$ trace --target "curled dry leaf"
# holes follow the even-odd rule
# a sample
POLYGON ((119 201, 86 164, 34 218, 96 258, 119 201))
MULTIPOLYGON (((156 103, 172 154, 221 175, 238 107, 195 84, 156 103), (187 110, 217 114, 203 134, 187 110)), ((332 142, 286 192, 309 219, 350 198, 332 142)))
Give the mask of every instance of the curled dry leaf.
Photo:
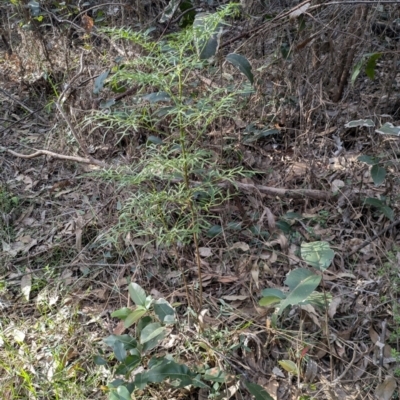
POLYGON ((206 258, 206 257, 210 257, 212 254, 211 248, 207 247, 199 247, 199 252, 200 256, 206 258))
POLYGON ((397 386, 397 384, 395 378, 391 376, 386 377, 386 378, 384 382, 380 383, 377 387, 375 391, 375 395, 378 400, 390 400, 397 386))
POLYGON ((232 245, 231 249, 239 249, 245 252, 246 250, 247 252, 250 248, 250 247, 247 243, 243 242, 237 242, 232 245))
POLYGON ((338 297, 333 298, 329 306, 328 312, 328 316, 331 318, 333 318, 336 313, 337 309, 337 308, 341 303, 342 300, 340 296, 336 296, 338 297))

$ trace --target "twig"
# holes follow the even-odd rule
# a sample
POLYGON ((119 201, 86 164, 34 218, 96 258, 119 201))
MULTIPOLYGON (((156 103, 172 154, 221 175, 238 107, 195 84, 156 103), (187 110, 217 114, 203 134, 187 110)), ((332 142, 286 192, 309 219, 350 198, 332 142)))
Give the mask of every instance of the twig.
MULTIPOLYGON (((1 92, 12 100, 19 104, 20 106, 30 113, 30 115, 35 114, 35 111, 32 110, 23 103, 14 97, 3 89, 0 88, 0 90, 1 92)), ((47 121, 42 117, 38 114, 37 117, 39 120, 45 124, 48 124, 48 121, 47 121)))
POLYGON ((349 257, 350 257, 360 251, 361 249, 365 247, 384 234, 389 230, 397 226, 398 225, 400 225, 400 220, 399 220, 392 223, 387 227, 382 230, 376 234, 371 238, 367 240, 366 240, 352 251, 346 256, 349 257))
POLYGON ((0 151, 4 151, 10 154, 20 158, 29 159, 38 157, 42 155, 47 155, 58 159, 74 161, 85 164, 90 164, 99 166, 103 168, 107 168, 111 167, 108 164, 96 159, 92 158, 93 157, 84 158, 77 156, 70 156, 56 153, 46 150, 37 150, 31 154, 24 154, 18 153, 10 149, 0 146, 0 151))

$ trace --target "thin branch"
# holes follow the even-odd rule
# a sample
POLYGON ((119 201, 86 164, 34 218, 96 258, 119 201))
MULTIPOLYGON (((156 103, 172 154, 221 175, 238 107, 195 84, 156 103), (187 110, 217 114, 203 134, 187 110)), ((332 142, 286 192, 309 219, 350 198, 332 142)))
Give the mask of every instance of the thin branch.
POLYGON ((378 238, 383 235, 389 230, 399 225, 400 225, 400 220, 399 220, 392 223, 388 226, 376 234, 371 238, 367 240, 362 243, 351 252, 349 253, 347 257, 350 257, 355 254, 359 252, 360 250, 368 245, 378 238))
POLYGON ((3 151, 20 158, 29 159, 38 157, 42 155, 45 155, 53 157, 57 159, 73 161, 85 164, 90 164, 99 166, 103 168, 107 168, 111 167, 108 164, 96 159, 92 158, 93 157, 84 158, 77 156, 70 156, 56 153, 46 150, 37 150, 31 154, 24 154, 18 153, 10 149, 0 146, 0 151, 3 151))
MULTIPOLYGON (((23 108, 31 114, 29 115, 35 114, 35 111, 32 110, 27 106, 19 100, 14 97, 3 89, 0 88, 0 92, 1 92, 8 97, 13 101, 17 103, 23 108)), ((37 113, 37 118, 42 122, 47 125, 49 123, 45 119, 38 114, 37 113)))

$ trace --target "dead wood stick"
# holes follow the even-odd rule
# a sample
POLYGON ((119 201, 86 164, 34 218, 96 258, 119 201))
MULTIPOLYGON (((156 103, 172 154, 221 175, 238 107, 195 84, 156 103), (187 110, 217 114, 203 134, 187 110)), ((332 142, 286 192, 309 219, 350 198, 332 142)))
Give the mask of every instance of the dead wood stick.
POLYGON ((309 189, 291 189, 271 187, 265 186, 263 185, 247 184, 234 181, 235 182, 227 182, 219 183, 218 186, 226 187, 232 185, 237 188, 242 190, 253 191, 257 191, 261 193, 269 196, 273 196, 291 198, 305 198, 305 197, 317 200, 328 200, 334 198, 334 195, 328 192, 319 190, 309 189))
POLYGON ((361 249, 365 247, 384 234, 389 230, 397 226, 398 225, 400 225, 400 220, 399 220, 390 224, 390 225, 383 229, 372 237, 370 239, 366 240, 349 253, 347 257, 350 257, 360 251, 361 249))
POLYGON ((90 164, 99 166, 105 168, 111 167, 106 163, 91 157, 85 158, 77 156, 70 156, 62 154, 55 153, 47 150, 37 150, 31 154, 22 154, 6 148, 0 145, 0 151, 4 151, 12 155, 20 158, 29 159, 38 157, 42 155, 47 155, 53 157, 57 159, 74 161, 85 164, 90 164))

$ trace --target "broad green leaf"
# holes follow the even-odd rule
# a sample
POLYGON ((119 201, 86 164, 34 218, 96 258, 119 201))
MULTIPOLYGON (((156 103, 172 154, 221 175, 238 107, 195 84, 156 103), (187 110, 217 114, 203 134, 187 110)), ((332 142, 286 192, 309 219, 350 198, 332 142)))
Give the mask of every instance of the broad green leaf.
POLYGON ((179 0, 170 0, 169 4, 165 7, 160 18, 159 22, 162 23, 169 21, 173 16, 174 15, 176 10, 179 6, 180 2, 179 0))
POLYGON ((94 81, 94 86, 93 93, 96 94, 97 94, 103 89, 104 83, 108 76, 110 71, 108 70, 99 75, 94 81))
POLYGON ((381 209, 382 212, 389 220, 394 221, 394 210, 388 206, 384 205, 381 209))
POLYGON ((386 122, 383 126, 378 129, 375 130, 377 133, 387 135, 385 134, 391 135, 400 136, 400 126, 395 126, 391 123, 390 122, 386 122))
POLYGON ((260 306, 267 306, 278 303, 287 296, 281 291, 281 290, 273 288, 267 288, 269 289, 264 289, 262 292, 262 297, 259 302, 260 306))
POLYGON ((107 362, 104 358, 99 355, 95 355, 93 358, 93 360, 95 364, 100 366, 102 365, 106 365, 107 363, 107 362))
POLYGON ((147 142, 149 143, 158 145, 163 144, 163 140, 159 137, 152 135, 151 135, 147 138, 147 142))
POLYGON ((154 103, 162 101, 170 101, 171 99, 170 95, 168 93, 164 92, 156 92, 143 96, 142 98, 145 100, 151 102, 149 103, 154 103))
POLYGON ((125 375, 129 373, 141 363, 141 358, 139 354, 135 354, 131 355, 128 355, 118 366, 115 372, 116 375, 125 375))
POLYGON ((272 296, 265 296, 260 299, 259 304, 260 306, 264 306, 266 307, 275 304, 279 303, 282 299, 280 297, 272 296))
POLYGON ((309 295, 317 288, 321 280, 321 277, 317 275, 312 275, 300 281, 296 287, 289 293, 286 299, 282 300, 278 313, 280 316, 285 309, 285 308, 291 305, 296 305, 306 300, 309 295))
POLYGON ((282 368, 288 372, 294 375, 298 375, 299 371, 297 366, 293 361, 289 360, 282 360, 278 362, 282 368))
POLYGON ((287 296, 280 290, 275 288, 267 288, 262 291, 262 296, 266 297, 268 296, 272 296, 277 297, 281 299, 283 299, 287 296))
POLYGON ((248 60, 243 56, 238 54, 232 53, 226 57, 226 60, 233 64, 236 67, 245 75, 250 82, 252 85, 254 81, 254 77, 252 72, 252 68, 248 60))
POLYGON ((377 161, 378 161, 376 157, 372 157, 367 155, 362 155, 357 158, 358 161, 363 162, 369 165, 373 165, 377 163, 377 161))
POLYGON ((369 197, 364 200, 365 204, 371 205, 378 208, 381 208, 386 205, 385 204, 382 200, 374 198, 369 197))
POLYGON ((222 232, 222 227, 219 225, 213 225, 207 232, 207 236, 210 237, 214 237, 216 236, 222 232))
POLYGON ((128 390, 125 386, 119 386, 117 389, 118 400, 131 400, 131 395, 128 390))
POLYGON ((200 12, 201 13, 196 14, 193 25, 194 40, 198 55, 201 60, 207 60, 215 56, 218 50, 219 44, 223 26, 221 22, 213 26, 210 17, 209 19, 209 14, 200 12))
POLYGON ((375 71, 377 60, 381 57, 381 53, 375 53, 371 54, 366 64, 365 71, 368 77, 372 80, 374 79, 375 75, 375 71))
POLYGON ((123 343, 119 341, 116 341, 113 347, 114 354, 118 361, 122 361, 126 358, 127 354, 126 350, 123 343))
POLYGON ((128 350, 133 349, 137 347, 137 343, 136 339, 129 335, 125 334, 126 335, 111 335, 102 340, 107 344, 107 345, 113 348, 114 348, 115 343, 119 342, 123 343, 126 350, 128 350))
POLYGON ((127 328, 128 328, 136 322, 144 315, 148 312, 147 311, 145 308, 139 307, 138 308, 130 313, 124 320, 124 327, 127 328))
POLYGON ((362 119, 358 120, 354 120, 349 122, 345 124, 345 128, 364 127, 373 127, 375 126, 374 122, 370 119, 362 119))
POLYGON ((254 396, 256 400, 273 400, 272 396, 268 394, 268 392, 261 386, 257 384, 245 381, 244 382, 246 387, 250 393, 254 396))
POLYGON ((289 287, 290 291, 294 290, 298 285, 301 281, 311 276, 315 275, 313 272, 307 269, 303 268, 298 268, 293 270, 288 273, 284 283, 289 287))
POLYGON ((315 242, 307 243, 302 243, 301 248, 301 256, 305 262, 311 266, 318 269, 323 270, 327 269, 330 265, 334 257, 334 251, 330 247, 328 243, 324 241, 319 241, 315 242))
POLYGON ((115 318, 124 319, 133 311, 130 308, 124 307, 111 313, 111 317, 115 318))
POLYGON ((140 344, 144 344, 149 341, 158 336, 165 331, 165 327, 161 326, 161 324, 157 322, 149 324, 141 331, 140 340, 140 344))
POLYGON ((129 284, 129 288, 128 288, 130 296, 133 302, 138 306, 145 306, 146 296, 144 289, 143 289, 137 284, 133 282, 129 284))
POLYGON ((374 182, 375 186, 379 186, 384 182, 386 175, 386 169, 382 167, 377 164, 376 164, 372 166, 371 171, 371 176, 374 182))
POLYGON ((161 299, 154 301, 154 311, 162 323, 166 323, 166 318, 168 321, 168 323, 174 323, 175 317, 175 312, 171 305, 164 299, 162 297, 161 299))

